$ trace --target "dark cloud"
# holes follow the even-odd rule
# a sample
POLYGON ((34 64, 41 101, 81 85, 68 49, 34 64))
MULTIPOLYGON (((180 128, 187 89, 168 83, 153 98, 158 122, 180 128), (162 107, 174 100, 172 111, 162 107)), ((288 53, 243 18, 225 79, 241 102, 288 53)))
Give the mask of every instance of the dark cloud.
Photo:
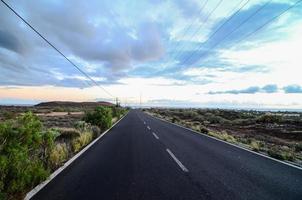
POLYGON ((2 47, 15 52, 18 53, 22 53, 23 49, 23 45, 20 43, 19 39, 12 34, 7 31, 3 30, 0 30, 0 47, 2 47))
MULTIPOLYGON (((97 67, 94 71, 87 72, 92 76, 107 76, 106 83, 117 83, 117 79, 127 76, 126 72, 131 69, 134 64, 156 60, 160 58, 164 53, 164 45, 162 39, 162 34, 166 34, 161 29, 160 24, 153 20, 137 18, 133 26, 125 25, 125 23, 116 19, 117 15, 114 10, 118 4, 113 4, 108 1, 92 1, 88 4, 81 1, 40 1, 33 3, 12 0, 8 3, 15 9, 50 41, 59 49, 76 63, 86 72, 85 65, 89 63, 97 67)), ((75 80, 69 79, 58 81, 54 74, 48 73, 49 79, 43 77, 43 73, 37 76, 42 68, 45 71, 50 71, 57 68, 61 73, 71 75, 78 72, 30 29, 6 8, 2 4, 0 7, 0 22, 1 26, 0 33, 0 67, 5 75, 0 75, 1 80, 0 84, 6 85, 10 84, 15 85, 47 85, 76 86, 83 85, 81 82, 76 85, 75 80), (15 56, 4 49, 15 52, 15 56), (10 77, 8 81, 6 77, 10 77)), ((120 16, 120 18, 124 18, 128 16, 120 16)))
POLYGON ((38 25, 43 32, 50 33, 54 39, 55 43, 64 44, 63 49, 68 49, 76 56, 87 61, 91 61, 103 63, 113 71, 120 70, 131 67, 132 62, 136 62, 147 61, 159 58, 163 53, 163 46, 160 33, 156 23, 144 21, 139 23, 138 27, 133 27, 135 32, 137 33, 135 38, 131 35, 128 27, 123 26, 121 22, 117 22, 113 15, 114 12, 109 9, 106 1, 102 2, 91 2, 89 5, 80 1, 73 2, 45 2, 34 4, 27 4, 27 9, 32 11, 29 15, 33 22, 38 25))
POLYGON ((302 93, 302 87, 298 85, 289 85, 283 88, 283 89, 285 93, 302 93))

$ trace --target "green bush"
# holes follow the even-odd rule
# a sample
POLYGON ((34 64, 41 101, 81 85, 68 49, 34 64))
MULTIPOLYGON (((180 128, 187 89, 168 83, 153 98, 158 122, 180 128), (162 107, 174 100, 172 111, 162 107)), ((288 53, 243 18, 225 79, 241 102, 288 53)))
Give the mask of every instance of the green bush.
POLYGON ((282 116, 276 115, 267 114, 260 116, 256 121, 256 122, 261 123, 280 123, 282 120, 282 116))
POLYGON ((105 130, 109 128, 111 126, 112 122, 112 112, 110 108, 106 107, 97 107, 94 111, 90 112, 87 112, 84 117, 84 121, 85 121, 93 125, 94 125, 98 126, 101 130, 105 130))
POLYGON ((4 198, 15 198, 20 195, 21 195, 27 190, 41 182, 49 175, 49 171, 46 165, 48 157, 53 145, 54 137, 51 131, 43 132, 42 125, 37 116, 36 116, 29 112, 21 116, 14 120, 10 120, 0 123, 0 177, 0 196, 4 198))
POLYGON ((84 121, 78 121, 74 124, 74 128, 78 130, 84 132, 82 131, 86 131, 91 129, 91 125, 87 123, 84 121))
POLYGON ((298 152, 302 151, 302 143, 299 143, 295 145, 295 151, 298 152))
POLYGON ((295 160, 295 156, 294 153, 289 150, 280 150, 275 147, 272 148, 268 150, 268 154, 272 157, 280 160, 286 160, 293 161, 295 160))
POLYGON ((120 107, 112 107, 112 117, 117 117, 119 119, 121 117, 122 113, 122 111, 120 107))

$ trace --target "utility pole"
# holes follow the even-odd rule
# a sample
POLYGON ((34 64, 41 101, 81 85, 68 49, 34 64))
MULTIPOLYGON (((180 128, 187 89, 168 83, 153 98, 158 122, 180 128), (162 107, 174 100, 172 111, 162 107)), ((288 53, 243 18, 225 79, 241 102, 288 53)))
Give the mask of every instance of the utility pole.
POLYGON ((121 106, 119 105, 119 101, 117 97, 116 98, 116 107, 117 107, 121 106))
POLYGON ((142 93, 140 91, 140 107, 142 107, 142 93))

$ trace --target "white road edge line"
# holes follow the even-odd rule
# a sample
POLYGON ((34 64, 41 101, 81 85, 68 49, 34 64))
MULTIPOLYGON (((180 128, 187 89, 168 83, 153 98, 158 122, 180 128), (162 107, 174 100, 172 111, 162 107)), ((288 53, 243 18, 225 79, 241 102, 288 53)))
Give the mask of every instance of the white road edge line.
POLYGON ((152 131, 153 136, 157 139, 159 139, 159 137, 153 132, 152 131))
POLYGON ((176 157, 169 149, 166 149, 166 150, 173 159, 179 166, 184 172, 190 172, 188 170, 176 157))
POLYGON ((41 190, 51 181, 66 168, 74 161, 86 151, 93 145, 108 132, 125 117, 127 116, 129 112, 125 115, 111 126, 109 129, 104 132, 97 138, 89 144, 79 152, 70 159, 62 166, 55 171, 44 181, 38 185, 26 194, 24 200, 28 200, 30 199, 41 190))
POLYGON ((148 125, 147 128, 149 131, 151 129, 148 125))
POLYGON ((241 149, 257 155, 274 161, 284 164, 291 167, 295 168, 299 170, 302 170, 302 167, 297 166, 290 163, 279 160, 268 156, 264 154, 259 153, 243 147, 239 146, 235 144, 230 143, 208 135, 201 133, 186 127, 170 122, 157 117, 153 116, 149 114, 146 114, 149 116, 162 121, 179 127, 190 131, 196 134, 197 134, 213 139, 224 143, 241 149))

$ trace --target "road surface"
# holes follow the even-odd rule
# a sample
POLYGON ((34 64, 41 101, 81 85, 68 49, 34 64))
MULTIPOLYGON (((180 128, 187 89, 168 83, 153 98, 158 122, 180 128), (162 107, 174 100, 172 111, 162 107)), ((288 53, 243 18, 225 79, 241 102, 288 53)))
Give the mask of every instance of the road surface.
POLYGON ((215 199, 220 200, 233 199, 274 199, 302 199, 302 170, 272 160, 193 132, 154 118, 137 110, 133 110, 103 137, 34 196, 33 199, 62 199, 67 200, 82 199, 102 199, 107 200, 116 199, 147 200, 151 199, 158 200, 174 200, 183 199, 188 200, 215 199))

